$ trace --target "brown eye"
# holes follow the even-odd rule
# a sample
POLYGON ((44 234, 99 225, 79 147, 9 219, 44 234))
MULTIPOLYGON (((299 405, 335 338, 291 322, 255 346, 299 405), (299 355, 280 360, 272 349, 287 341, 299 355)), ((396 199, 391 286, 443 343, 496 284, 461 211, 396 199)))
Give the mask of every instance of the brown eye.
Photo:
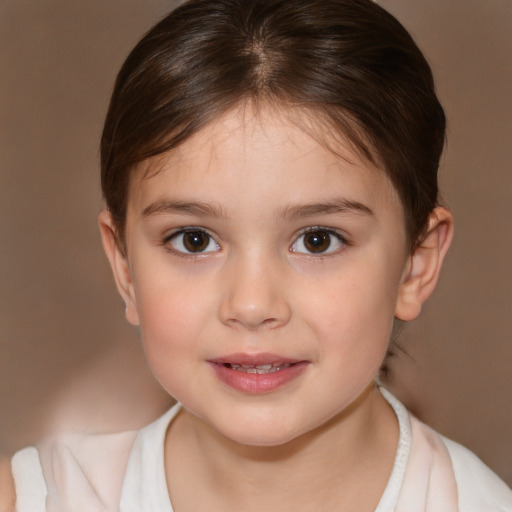
POLYGON ((214 252, 219 250, 219 247, 211 236, 203 230, 189 230, 179 232, 172 236, 170 243, 175 250, 185 253, 195 253, 214 252))
POLYGON ((302 234, 296 241, 291 248, 291 252, 314 254, 319 254, 330 253, 342 248, 345 243, 345 241, 342 236, 333 231, 322 229, 312 229, 302 234))
POLYGON ((331 243, 330 234, 324 231, 312 231, 314 232, 309 232, 304 235, 304 245, 309 252, 315 253, 319 253, 327 251, 331 243))
POLYGON ((202 232, 188 232, 183 235, 183 243, 185 248, 190 252, 201 252, 205 250, 208 245, 209 241, 209 236, 202 232))

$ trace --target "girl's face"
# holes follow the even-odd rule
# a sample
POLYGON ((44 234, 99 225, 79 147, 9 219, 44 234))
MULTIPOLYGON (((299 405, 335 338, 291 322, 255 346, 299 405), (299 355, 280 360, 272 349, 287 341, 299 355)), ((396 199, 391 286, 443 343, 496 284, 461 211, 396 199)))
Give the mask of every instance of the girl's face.
POLYGON ((338 149, 344 158, 334 155, 284 115, 265 110, 253 115, 242 109, 230 112, 154 164, 154 172, 135 171, 130 186, 126 230, 127 259, 118 261, 129 321, 139 325, 148 362, 161 385, 193 414, 221 434, 240 443, 256 445, 279 445, 303 435, 335 417, 371 386, 387 350, 401 281, 406 273, 407 252, 404 216, 400 201, 385 173, 370 166, 346 145, 338 149))

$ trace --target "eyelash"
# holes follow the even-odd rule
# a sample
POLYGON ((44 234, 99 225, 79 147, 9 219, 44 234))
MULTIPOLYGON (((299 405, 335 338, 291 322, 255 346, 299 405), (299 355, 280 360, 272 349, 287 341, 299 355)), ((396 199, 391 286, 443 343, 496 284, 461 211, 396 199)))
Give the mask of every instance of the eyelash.
MULTIPOLYGON (((170 252, 181 257, 196 258, 206 254, 209 254, 217 251, 220 247, 213 236, 207 231, 204 228, 192 226, 187 226, 176 230, 167 236, 162 241, 162 245, 170 252), (198 252, 176 249, 178 248, 172 246, 171 242, 188 233, 195 233, 203 235, 207 238, 207 248, 213 240, 216 246, 216 251, 196 251, 198 252)), ((183 246, 183 238, 181 243, 183 246)))
MULTIPOLYGON (((313 226, 305 229, 299 233, 289 250, 293 253, 308 255, 317 258, 325 257, 339 252, 345 249, 350 245, 346 238, 336 231, 332 229, 320 226, 313 226), (298 250, 294 248, 307 234, 322 233, 329 237, 327 249, 317 252, 310 250, 298 250), (332 237, 341 245, 333 250, 328 250, 332 244, 332 237)), ((174 254, 183 257, 194 258, 220 251, 220 246, 212 235, 202 227, 188 226, 176 230, 167 236, 162 240, 162 244, 166 249, 174 254), (208 251, 202 250, 195 252, 194 251, 182 250, 172 246, 171 242, 188 233, 195 233, 203 235, 207 238, 206 249, 213 241, 217 249, 208 251)), ((181 245, 185 244, 182 238, 181 245)), ((305 247, 303 240, 301 244, 305 247)))
POLYGON ((295 253, 308 255, 317 258, 327 257, 336 254, 345 249, 350 245, 346 238, 333 229, 321 226, 312 226, 314 227, 309 227, 300 232, 289 251, 295 253), (325 250, 320 252, 315 253, 314 251, 297 251, 292 248, 304 237, 309 234, 313 234, 314 233, 322 233, 329 236, 329 244, 325 250), (333 237, 341 246, 332 250, 328 250, 331 246, 333 237))

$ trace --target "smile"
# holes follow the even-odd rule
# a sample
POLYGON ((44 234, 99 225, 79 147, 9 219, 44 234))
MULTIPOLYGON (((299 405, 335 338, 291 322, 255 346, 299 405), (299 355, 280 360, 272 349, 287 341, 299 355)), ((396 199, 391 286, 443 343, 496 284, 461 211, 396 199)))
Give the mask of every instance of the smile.
POLYGON ((224 366, 233 370, 250 374, 258 374, 260 375, 272 373, 280 371, 291 366, 296 363, 289 363, 277 364, 273 363, 258 365, 243 365, 235 363, 224 363, 224 366))
POLYGON ((272 392, 299 378, 309 365, 308 361, 290 359, 268 354, 262 354, 255 356, 251 356, 244 354, 240 354, 208 361, 218 379, 230 388, 240 392, 251 394, 260 394, 272 392))

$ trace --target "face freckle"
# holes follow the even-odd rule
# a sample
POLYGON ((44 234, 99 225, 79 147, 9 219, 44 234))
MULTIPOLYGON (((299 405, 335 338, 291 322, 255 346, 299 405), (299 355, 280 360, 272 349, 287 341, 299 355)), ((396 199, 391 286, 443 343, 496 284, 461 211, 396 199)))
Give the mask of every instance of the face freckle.
POLYGON ((256 115, 244 110, 233 110, 185 142, 179 149, 159 159, 159 171, 148 175, 136 170, 130 185, 126 229, 127 256, 130 280, 126 313, 139 327, 150 368, 165 389, 198 419, 234 441, 246 444, 279 445, 311 431, 345 410, 373 381, 386 351, 392 327, 399 286, 406 259, 405 222, 400 202, 386 175, 353 153, 349 146, 340 148, 348 157, 342 159, 324 147, 283 114, 261 110, 256 115))

